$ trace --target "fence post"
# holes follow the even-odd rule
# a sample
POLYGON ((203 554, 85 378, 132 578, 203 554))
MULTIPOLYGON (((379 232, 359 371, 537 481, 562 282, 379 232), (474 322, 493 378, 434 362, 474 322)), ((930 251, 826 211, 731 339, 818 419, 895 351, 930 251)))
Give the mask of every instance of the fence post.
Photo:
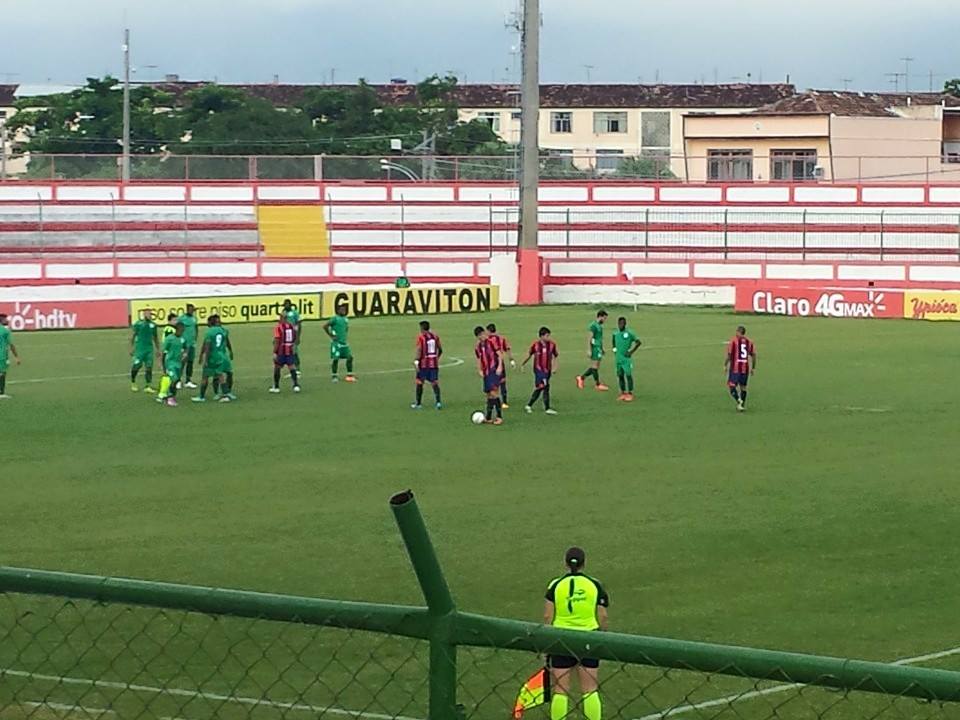
POLYGON ((885 231, 884 216, 885 210, 882 209, 880 212, 880 231, 879 235, 880 253, 880 261, 884 261, 884 239, 885 231))
POLYGON ((40 239, 40 243, 41 251, 45 246, 44 227, 43 204, 43 199, 41 194, 37 192, 38 200, 38 227, 40 239))
POLYGON ((429 720, 457 720, 460 710, 456 702, 457 682, 457 648, 453 641, 457 610, 412 491, 407 491, 394 495, 390 500, 390 504, 427 605, 429 622, 429 720))
POLYGON ((565 232, 566 254, 566 258, 569 259, 570 257, 571 229, 570 222, 571 224, 570 208, 567 206, 565 213, 565 232))
POLYGON ((115 206, 116 199, 111 192, 111 229, 112 251, 112 257, 116 260, 117 252, 117 242, 116 209, 116 204, 115 206))
POLYGON ((723 230, 723 241, 724 251, 723 255, 725 260, 728 259, 728 217, 729 209, 725 207, 724 211, 723 230))
POLYGON ((404 197, 401 193, 400 204, 400 215, 401 219, 400 226, 400 246, 401 258, 405 258, 405 202, 404 197))
POLYGON ((805 261, 806 259, 807 237, 807 217, 808 209, 804 208, 802 215, 802 260, 805 261))
POLYGON ((645 218, 644 241, 644 258, 649 260, 649 244, 650 222, 650 209, 649 207, 645 209, 645 218))
POLYGON ((328 189, 326 190, 324 196, 326 200, 326 206, 325 211, 327 214, 327 239, 329 256, 333 258, 334 232, 332 226, 334 222, 334 210, 332 202, 332 197, 328 189))
POLYGON ((958 225, 958 260, 960 260, 960 216, 959 214, 957 219, 958 225))
POLYGON ((494 203, 492 193, 489 196, 489 203, 488 210, 489 220, 488 225, 489 229, 488 234, 488 241, 489 245, 488 250, 488 257, 492 259, 494 244, 494 203))
POLYGON ((183 209, 184 213, 183 220, 183 253, 185 259, 189 256, 189 242, 190 238, 189 227, 189 200, 185 198, 183 209))

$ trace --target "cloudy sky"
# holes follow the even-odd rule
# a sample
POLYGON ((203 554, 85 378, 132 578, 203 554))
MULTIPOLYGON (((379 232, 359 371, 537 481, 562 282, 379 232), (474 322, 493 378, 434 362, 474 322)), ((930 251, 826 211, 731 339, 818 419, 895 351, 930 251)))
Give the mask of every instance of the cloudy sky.
MULTIPOLYGON (((87 76, 121 72, 121 32, 125 22, 131 29, 135 79, 154 80, 172 72, 184 79, 217 79, 222 82, 269 82, 276 73, 283 82, 341 82, 363 77, 375 82, 401 77, 413 80, 435 72, 453 71, 468 83, 516 79, 518 69, 511 51, 518 39, 504 24, 519 0, 18 0, 0 0, 6 30, 0 49, 0 83, 79 83, 87 76)), ((927 90, 932 70, 938 89, 946 77, 960 76, 960 55, 956 50, 956 0, 541 0, 543 16, 542 79, 546 82, 703 82, 745 80, 781 81, 788 75, 799 87, 894 89, 889 73, 904 73, 903 57, 911 56, 910 89, 927 90)))

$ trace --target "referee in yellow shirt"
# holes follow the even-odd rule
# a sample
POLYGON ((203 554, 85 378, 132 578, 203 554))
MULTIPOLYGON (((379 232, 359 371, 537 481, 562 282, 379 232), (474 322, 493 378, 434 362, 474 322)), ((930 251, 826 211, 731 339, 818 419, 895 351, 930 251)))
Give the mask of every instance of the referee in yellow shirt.
MULTIPOLYGON (((544 622, 555 627, 583 631, 606 630, 608 625, 609 596, 597 580, 584 574, 585 556, 584 550, 578 547, 570 547, 565 554, 566 574, 550 582, 545 597, 544 622)), ((598 676, 599 660, 590 658, 559 655, 551 655, 548 661, 552 676, 551 720, 565 720, 569 710, 569 696, 572 670, 576 667, 582 698, 583 713, 588 720, 602 720, 602 706, 598 689, 598 676)))

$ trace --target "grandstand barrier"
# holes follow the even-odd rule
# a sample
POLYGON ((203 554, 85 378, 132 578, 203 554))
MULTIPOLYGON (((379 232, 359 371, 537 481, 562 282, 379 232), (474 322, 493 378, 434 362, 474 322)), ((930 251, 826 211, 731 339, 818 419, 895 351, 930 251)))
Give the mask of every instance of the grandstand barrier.
POLYGON ((360 720, 450 720, 543 717, 550 691, 526 682, 541 677, 544 653, 600 658, 601 695, 606 717, 653 720, 682 716, 758 720, 817 718, 937 720, 956 717, 960 707, 960 673, 913 666, 949 655, 948 650, 885 663, 605 632, 580 632, 461 611, 454 600, 411 492, 393 496, 391 506, 424 598, 425 606, 404 606, 314 598, 0 567, 0 717, 118 717, 138 720, 220 718, 354 717, 360 720))

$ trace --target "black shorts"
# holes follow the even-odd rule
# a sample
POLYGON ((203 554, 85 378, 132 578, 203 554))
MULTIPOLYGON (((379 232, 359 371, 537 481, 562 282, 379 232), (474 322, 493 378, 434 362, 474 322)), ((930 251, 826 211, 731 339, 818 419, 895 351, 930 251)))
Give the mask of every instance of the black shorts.
POLYGON ((550 655, 548 658, 549 667, 559 669, 570 669, 578 666, 595 669, 599 667, 600 661, 592 658, 578 658, 573 656, 557 655, 550 655))

